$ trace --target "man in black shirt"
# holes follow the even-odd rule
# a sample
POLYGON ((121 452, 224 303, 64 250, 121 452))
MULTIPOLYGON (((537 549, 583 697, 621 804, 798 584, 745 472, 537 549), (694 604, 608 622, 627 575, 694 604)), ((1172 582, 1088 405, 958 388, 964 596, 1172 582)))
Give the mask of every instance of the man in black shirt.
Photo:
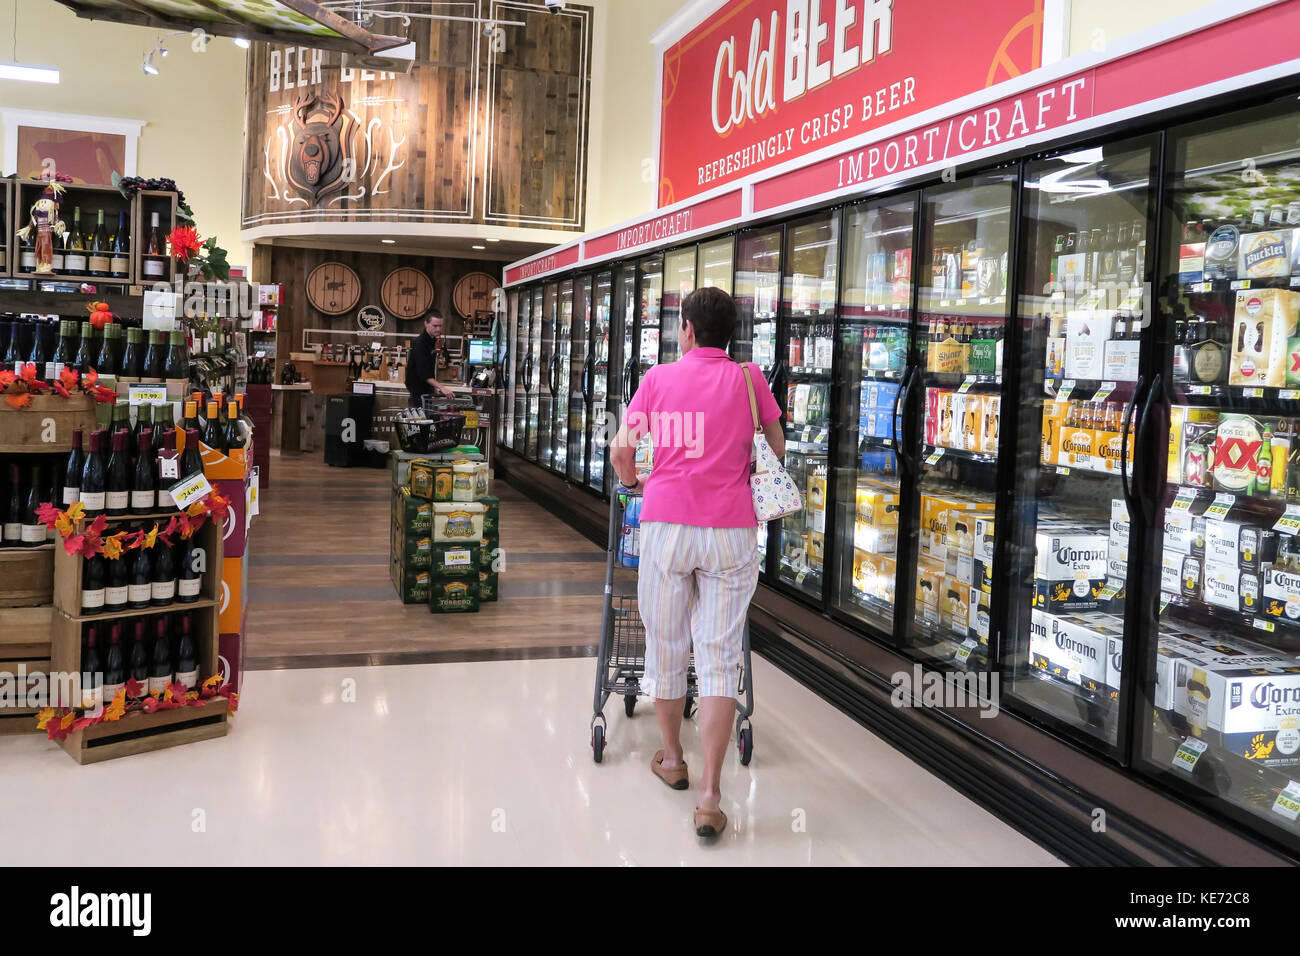
POLYGON ((406 370, 405 382, 411 397, 411 407, 421 407, 422 396, 436 392, 449 399, 454 397, 455 393, 436 379, 439 354, 442 348, 443 315, 439 309, 433 308, 426 317, 423 330, 412 344, 406 370))

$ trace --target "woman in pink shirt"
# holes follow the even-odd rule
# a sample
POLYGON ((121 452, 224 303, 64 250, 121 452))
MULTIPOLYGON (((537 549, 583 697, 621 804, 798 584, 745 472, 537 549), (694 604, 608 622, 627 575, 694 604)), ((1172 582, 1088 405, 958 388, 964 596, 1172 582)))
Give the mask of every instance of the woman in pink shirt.
MULTIPOLYGON (((744 373, 725 351, 737 324, 734 301, 720 289, 709 287, 696 290, 682 301, 681 360, 652 368, 640 384, 611 449, 611 462, 625 487, 643 490, 638 601, 646 632, 646 666, 641 688, 653 698, 665 746, 653 758, 651 770, 674 790, 690 786, 680 740, 690 652, 694 646, 704 773, 694 820, 700 836, 714 836, 726 829, 726 817, 720 808, 720 770, 730 737, 741 673, 743 629, 758 576, 757 526, 749 485, 754 426, 744 373), (634 447, 648 433, 654 444, 652 475, 637 475, 634 447)), ((778 457, 785 453, 780 409, 757 366, 747 362, 764 434, 778 457)))

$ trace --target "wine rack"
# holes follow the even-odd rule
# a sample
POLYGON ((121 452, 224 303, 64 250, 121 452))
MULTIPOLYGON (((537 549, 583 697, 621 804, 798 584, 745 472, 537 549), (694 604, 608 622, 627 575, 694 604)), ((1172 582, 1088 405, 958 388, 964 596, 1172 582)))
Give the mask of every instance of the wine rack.
POLYGON ((159 213, 159 231, 164 240, 177 223, 178 201, 175 193, 150 190, 139 190, 136 195, 133 212, 134 218, 132 230, 132 273, 135 282, 144 285, 160 282, 172 283, 177 277, 178 267, 175 259, 168 259, 162 263, 163 273, 160 277, 147 274, 146 263, 145 249, 151 227, 152 213, 159 213))
POLYGON ((3 179, 0 182, 0 252, 0 278, 10 277, 17 263, 11 265, 11 256, 18 243, 15 234, 18 227, 14 213, 15 204, 14 200, 15 184, 13 180, 3 179))
MULTIPOLYGON (((110 234, 115 230, 118 213, 125 213, 129 233, 135 213, 136 202, 123 196, 116 187, 84 184, 63 184, 65 189, 60 200, 60 218, 69 230, 73 229, 75 209, 80 206, 82 210, 81 231, 85 234, 95 232, 95 215, 101 208, 105 215, 105 228, 110 234)), ((91 276, 88 268, 74 272, 66 270, 53 275, 35 276, 20 270, 21 243, 15 237, 16 230, 26 224, 30 208, 47 186, 45 182, 29 180, 14 181, 15 190, 10 215, 13 225, 9 233, 11 275, 16 278, 30 278, 42 281, 54 281, 127 284, 135 279, 129 268, 127 277, 91 276)), ((133 256, 138 237, 132 231, 131 238, 133 256)))
MULTIPOLYGON (((86 614, 81 613, 84 557, 68 554, 61 544, 55 544, 54 614, 50 634, 50 666, 53 672, 80 674, 82 637, 86 624, 121 620, 133 623, 139 617, 153 622, 158 616, 190 613, 201 682, 218 673, 219 618, 221 607, 221 575, 223 540, 221 522, 210 517, 192 539, 193 546, 204 549, 206 562, 201 579, 199 600, 188 603, 174 602, 168 606, 86 614)), ((101 722, 69 735, 62 743, 64 750, 82 765, 225 735, 228 729, 228 708, 225 699, 215 698, 202 706, 157 711, 149 715, 134 709, 119 720, 101 722)), ((107 535, 132 522, 164 524, 175 512, 109 517, 107 535)), ((84 530, 85 520, 78 525, 78 533, 84 530)), ((107 629, 101 629, 102 640, 107 638, 107 629)), ((118 560, 129 560, 129 551, 118 560)))
POLYGON ((96 418, 95 400, 88 394, 77 392, 66 398, 52 394, 32 395, 30 405, 22 409, 14 409, 5 403, 0 403, 0 454, 48 453, 70 448, 74 430, 80 428, 87 436, 94 427, 96 418))

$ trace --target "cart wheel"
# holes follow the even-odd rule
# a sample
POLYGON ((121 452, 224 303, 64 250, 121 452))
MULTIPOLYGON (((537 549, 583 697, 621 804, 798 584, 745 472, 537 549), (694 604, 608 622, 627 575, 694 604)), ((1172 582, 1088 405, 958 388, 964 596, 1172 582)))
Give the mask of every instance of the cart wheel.
POLYGON ((605 742, 604 726, 598 725, 592 728, 592 745, 594 761, 601 764, 605 742))
POLYGON ((752 728, 746 727, 739 732, 737 744, 739 753, 740 762, 742 766, 748 766, 751 761, 753 753, 753 739, 752 728))
POLYGON ((630 694, 625 696, 624 700, 625 712, 626 716, 630 718, 633 717, 636 705, 636 696, 630 694))
POLYGON ((688 696, 685 700, 683 714, 684 718, 689 719, 694 715, 694 699, 688 696))

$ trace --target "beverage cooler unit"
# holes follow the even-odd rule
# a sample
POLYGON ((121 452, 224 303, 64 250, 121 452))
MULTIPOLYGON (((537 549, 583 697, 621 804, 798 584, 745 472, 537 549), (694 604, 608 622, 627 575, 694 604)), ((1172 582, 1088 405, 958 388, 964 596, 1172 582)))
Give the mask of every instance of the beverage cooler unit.
POLYGON ((805 510, 758 530, 763 562, 758 606, 794 610, 789 626, 817 641, 823 631, 854 636, 825 643, 829 672, 885 660, 998 681, 1001 711, 1034 739, 1049 740, 1104 779, 1180 807, 1184 859, 1200 859, 1185 818, 1286 859, 1300 859, 1300 102, 1292 93, 1175 126, 1158 118, 1102 138, 1081 139, 786 218, 735 224, 723 234, 573 270, 510 289, 511 371, 499 442, 590 495, 594 512, 614 481, 602 440, 606 416, 624 409, 649 367, 678 358, 682 298, 700 284, 718 285, 734 295, 739 315, 732 356, 758 364, 784 411, 787 469, 805 495, 805 510))

